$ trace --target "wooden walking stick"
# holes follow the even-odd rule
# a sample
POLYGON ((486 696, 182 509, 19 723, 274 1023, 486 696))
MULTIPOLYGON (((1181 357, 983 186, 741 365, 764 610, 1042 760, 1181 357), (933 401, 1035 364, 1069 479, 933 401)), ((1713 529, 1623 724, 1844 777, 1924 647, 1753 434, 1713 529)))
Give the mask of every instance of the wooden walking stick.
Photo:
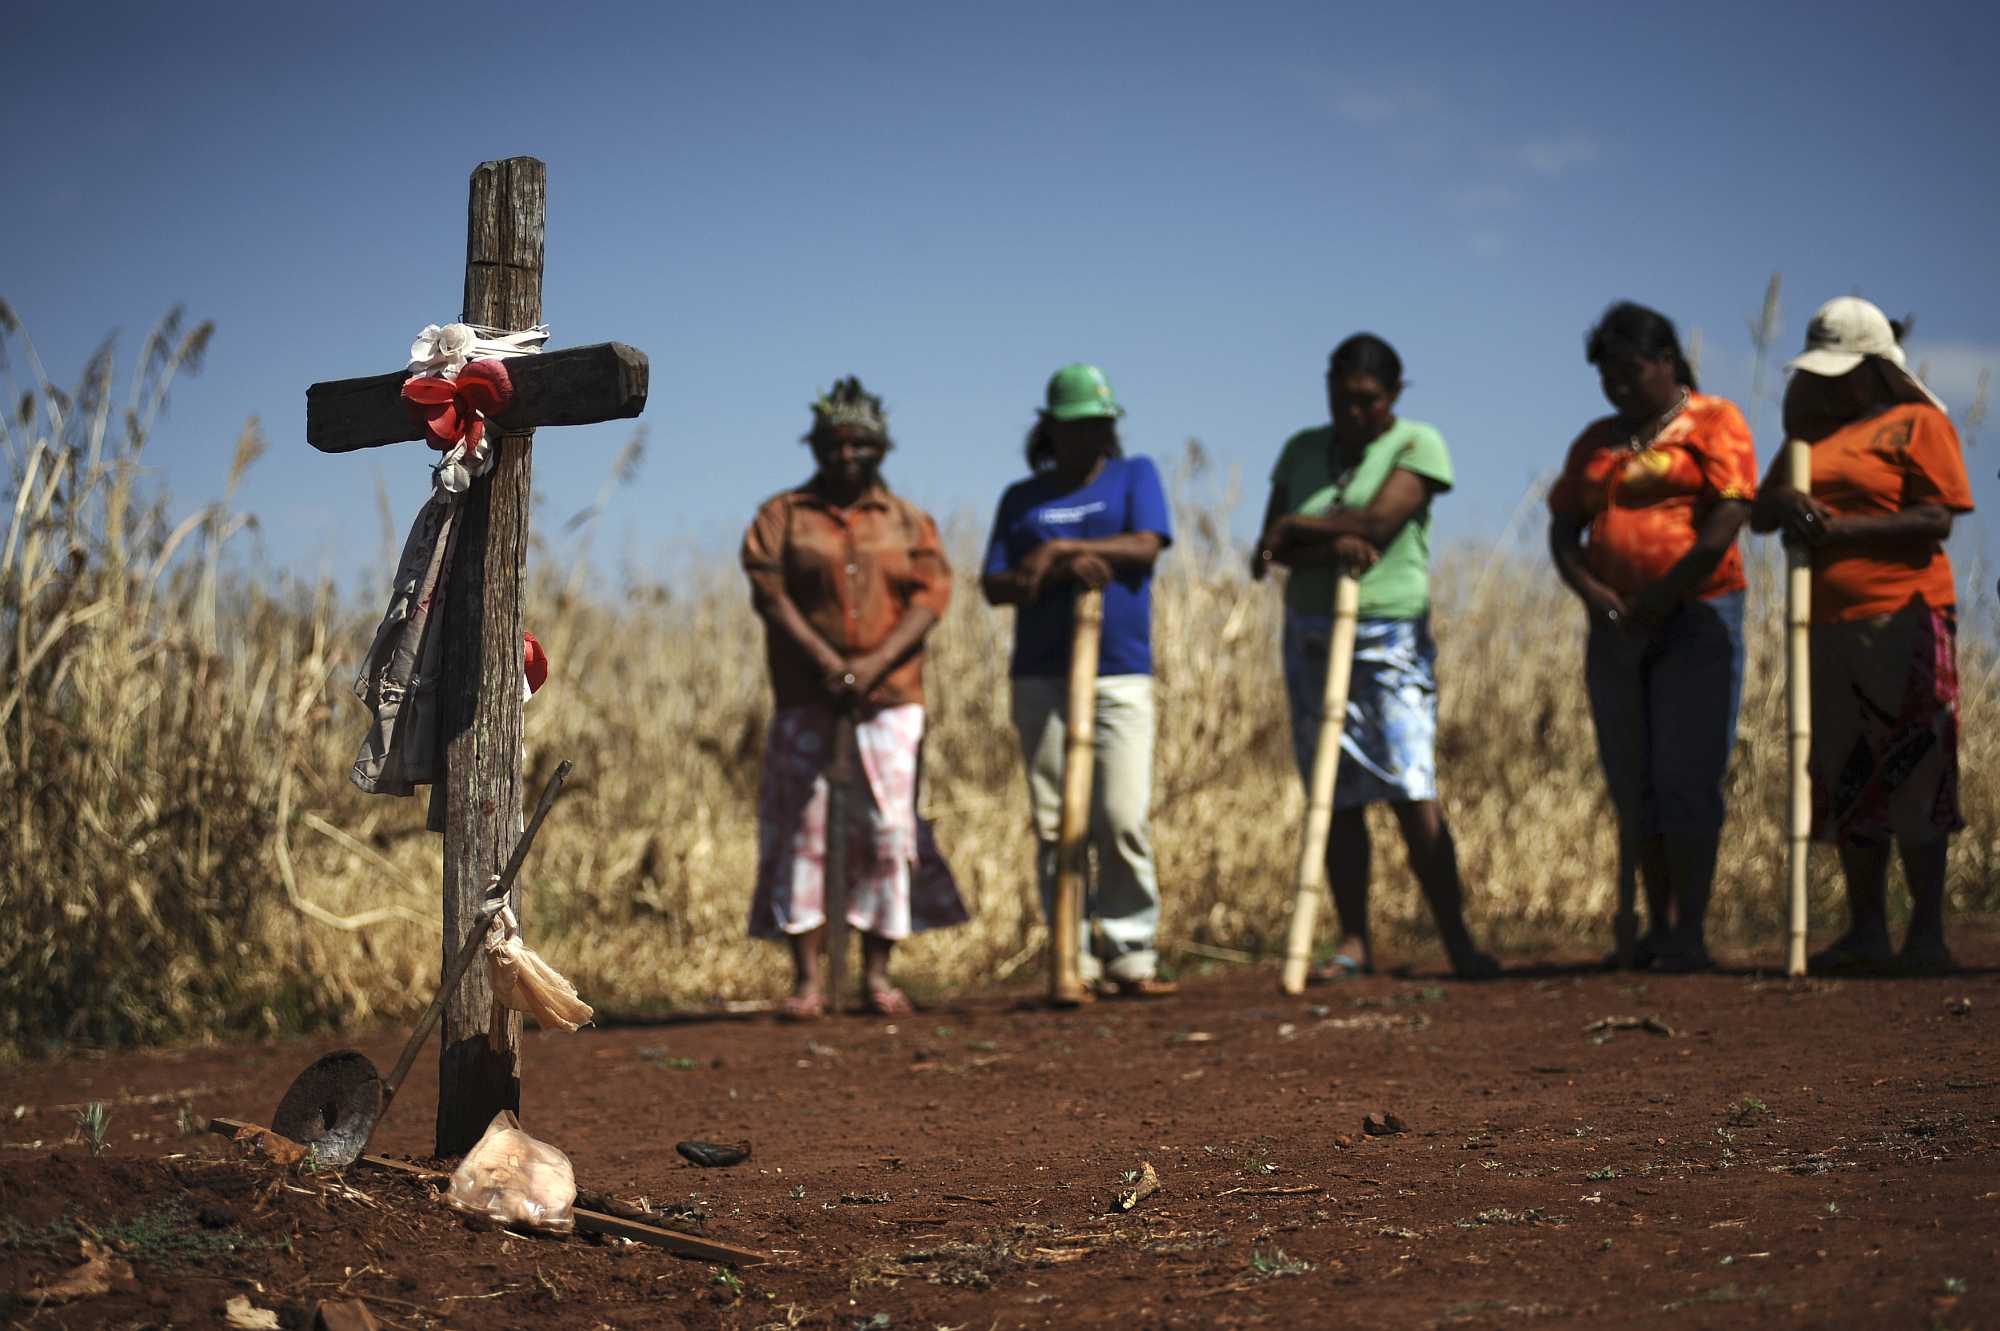
POLYGON ((842 1011, 845 999, 844 985, 848 946, 849 849, 852 782, 857 761, 854 713, 845 704, 837 710, 826 777, 828 782, 823 887, 825 957, 824 962, 825 1004, 829 1014, 842 1011))
POLYGON ((1050 1002, 1057 1006, 1078 1006, 1087 998, 1079 973, 1079 950, 1094 766, 1094 718, 1103 611, 1101 589, 1085 588, 1077 594, 1068 683, 1066 733, 1057 860, 1057 875, 1049 925, 1050 971, 1050 1002))
MULTIPOLYGON (((1794 977, 1806 974, 1807 874, 1811 813, 1811 793, 1808 766, 1811 743, 1810 633, 1812 552, 1802 541, 1787 541, 1787 702, 1789 741, 1789 928, 1787 974, 1794 977)), ((1785 444, 1788 482, 1798 493, 1811 495, 1811 469, 1809 444, 1794 438, 1785 444)))
POLYGON ((1295 880, 1295 891, 1281 982, 1284 993, 1298 995, 1305 987, 1318 906, 1327 886, 1325 860, 1333 808, 1333 798, 1343 735, 1358 620, 1358 578, 1343 571, 1336 582, 1328 662, 1323 695, 1323 712, 1314 758, 1295 880))

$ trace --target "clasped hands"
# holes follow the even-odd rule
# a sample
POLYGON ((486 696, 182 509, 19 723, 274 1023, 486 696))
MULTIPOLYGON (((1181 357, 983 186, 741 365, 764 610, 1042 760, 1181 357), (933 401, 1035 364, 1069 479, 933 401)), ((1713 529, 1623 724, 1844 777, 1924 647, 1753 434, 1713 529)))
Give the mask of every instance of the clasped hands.
POLYGON ((1059 539, 1042 542, 1024 557, 1018 570, 1026 600, 1031 602, 1039 598, 1045 584, 1051 581, 1068 581, 1077 583, 1088 589, 1101 589, 1113 579, 1114 572, 1109 561, 1082 543, 1059 539))
POLYGON ((867 652, 845 657, 829 651, 820 662, 825 690, 830 701, 837 707, 857 707, 863 704, 888 672, 892 663, 879 652, 867 652))
POLYGON ((1308 534, 1295 514, 1278 518, 1260 538, 1252 554, 1250 571, 1253 580, 1260 580, 1267 576, 1271 563, 1296 564, 1309 547, 1324 550, 1331 555, 1326 561, 1344 573, 1358 575, 1373 567, 1380 560, 1380 551, 1363 537, 1350 533, 1334 537, 1330 543, 1308 534))
POLYGON ((1802 545, 1807 548, 1817 548, 1833 537, 1834 516, 1824 505, 1804 492, 1787 487, 1769 493, 1768 501, 1778 517, 1784 541, 1789 545, 1802 545))

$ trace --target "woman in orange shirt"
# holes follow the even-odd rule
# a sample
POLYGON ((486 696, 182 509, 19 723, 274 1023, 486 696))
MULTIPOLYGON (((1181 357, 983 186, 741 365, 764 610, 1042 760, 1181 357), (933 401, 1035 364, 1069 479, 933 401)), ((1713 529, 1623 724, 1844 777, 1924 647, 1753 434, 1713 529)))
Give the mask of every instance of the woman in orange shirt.
POLYGON ((1887 928, 1886 884, 1893 839, 1914 901, 1900 967, 1914 973, 1943 974, 1953 967, 1942 927, 1948 838, 1964 825, 1959 806, 1955 593, 1953 570, 1942 548, 1957 514, 1972 511, 1972 497, 1956 430, 1934 397, 1906 370, 1900 329, 1868 301, 1844 296, 1821 307, 1808 327, 1806 352, 1793 361, 1783 409, 1787 435, 1811 444, 1811 493, 1790 489, 1781 453, 1765 483, 1753 522, 1757 531, 1783 530, 1787 542, 1804 542, 1812 551, 1811 697, 1814 834, 1838 846, 1851 916, 1848 932, 1810 960, 1812 970, 1834 972, 1880 968, 1895 960, 1887 928))
POLYGON ((1643 881, 1650 927, 1633 948, 1633 964, 1683 972, 1710 968, 1704 928, 1725 812, 1722 784, 1733 743, 1743 675, 1742 613, 1745 582, 1737 537, 1754 497, 1755 463, 1748 426, 1739 410, 1725 399, 1699 393, 1671 321, 1647 307, 1623 302, 1610 307, 1587 338, 1586 353, 1616 414, 1593 422, 1574 443, 1549 499, 1551 549, 1558 571, 1590 613, 1586 677, 1600 757, 1619 822, 1621 901, 1643 881))
POLYGON ((883 1016, 909 1013, 910 1001, 889 979, 888 963, 895 942, 917 931, 961 923, 968 917, 953 879, 916 808, 923 723, 924 640, 946 608, 951 577, 932 518, 888 490, 879 471, 890 442, 882 401, 850 376, 814 403, 809 443, 819 466, 810 481, 768 499, 745 534, 741 558, 765 632, 776 709, 767 735, 759 796, 760 867, 750 915, 751 936, 787 939, 793 955, 795 981, 779 1015, 797 1021, 824 1013, 824 885, 828 797, 826 768, 838 713, 852 714, 860 774, 848 837, 847 922, 863 934, 862 1002, 883 1016))

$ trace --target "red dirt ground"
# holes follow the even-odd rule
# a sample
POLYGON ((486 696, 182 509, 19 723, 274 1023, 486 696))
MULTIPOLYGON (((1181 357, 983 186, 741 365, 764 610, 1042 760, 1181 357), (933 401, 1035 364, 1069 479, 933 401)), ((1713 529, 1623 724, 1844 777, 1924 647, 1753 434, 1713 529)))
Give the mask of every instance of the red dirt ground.
MULTIPOLYGON (((1477 987, 1419 974, 1352 981, 1284 1000, 1268 967, 1194 977, 1180 999, 1050 1014, 1003 995, 943 1003, 910 1020, 843 1017, 807 1027, 722 1017, 528 1038, 526 1126, 570 1152, 582 1185, 653 1205, 692 1204, 713 1236, 769 1250, 772 1263, 732 1273, 636 1245, 474 1231, 433 1201, 426 1185, 357 1168, 348 1195, 251 1158, 221 1138, 177 1132, 180 1107, 265 1122, 294 1072, 338 1041, 81 1057, 0 1070, 0 1320, 35 1327, 220 1325, 223 1301, 238 1293, 299 1327, 318 1298, 359 1295, 388 1326, 959 1328, 1295 1326, 2000 1326, 2000 928, 1957 933, 1965 974, 1946 980, 1788 982, 1764 973, 1639 978, 1547 964, 1477 987), (17 1293, 76 1264, 79 1224, 123 1246, 137 1277, 96 1298, 40 1310, 17 1293), (671 1148, 682 1137, 754 1143, 751 1162, 727 1171, 688 1168, 671 1148), (77 1104, 109 1101, 111 1148, 94 1160, 75 1136, 77 1104), (1127 1172, 1151 1163, 1165 1187, 1127 1214, 1107 1214, 1127 1172), (1673 1032, 1586 1029, 1600 1018, 1654 1016, 1673 1032), (1390 1111, 1407 1123, 1403 1135, 1364 1137, 1363 1115, 1390 1111)), ((428 1150, 436 1059, 426 1055, 374 1147, 393 1154, 428 1150)), ((385 1030, 358 1044, 386 1069, 403 1036, 385 1030)))

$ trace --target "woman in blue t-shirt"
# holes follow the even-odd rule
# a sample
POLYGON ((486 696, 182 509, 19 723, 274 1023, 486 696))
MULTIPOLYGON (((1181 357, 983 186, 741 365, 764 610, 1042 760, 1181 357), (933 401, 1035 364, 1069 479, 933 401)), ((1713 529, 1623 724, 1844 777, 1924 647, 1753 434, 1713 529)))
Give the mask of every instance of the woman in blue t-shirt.
POLYGON ((1074 363, 1057 371, 1048 383, 1045 406, 1027 441, 1030 477, 1009 487, 1000 502, 987 549, 981 589, 989 603, 1018 609, 1011 666, 1013 715, 1025 761, 1038 845, 1037 876, 1045 918, 1053 903, 1060 819, 1067 680, 1077 588, 1103 589, 1103 626, 1095 704, 1095 759, 1090 837, 1098 852, 1095 881, 1086 888, 1078 972, 1107 996, 1150 997, 1171 994, 1176 986, 1155 974, 1159 893, 1148 829, 1155 724, 1150 633, 1150 594, 1154 563, 1171 540, 1170 515, 1158 472, 1149 458, 1123 456, 1114 422, 1123 414, 1101 369, 1074 363))

